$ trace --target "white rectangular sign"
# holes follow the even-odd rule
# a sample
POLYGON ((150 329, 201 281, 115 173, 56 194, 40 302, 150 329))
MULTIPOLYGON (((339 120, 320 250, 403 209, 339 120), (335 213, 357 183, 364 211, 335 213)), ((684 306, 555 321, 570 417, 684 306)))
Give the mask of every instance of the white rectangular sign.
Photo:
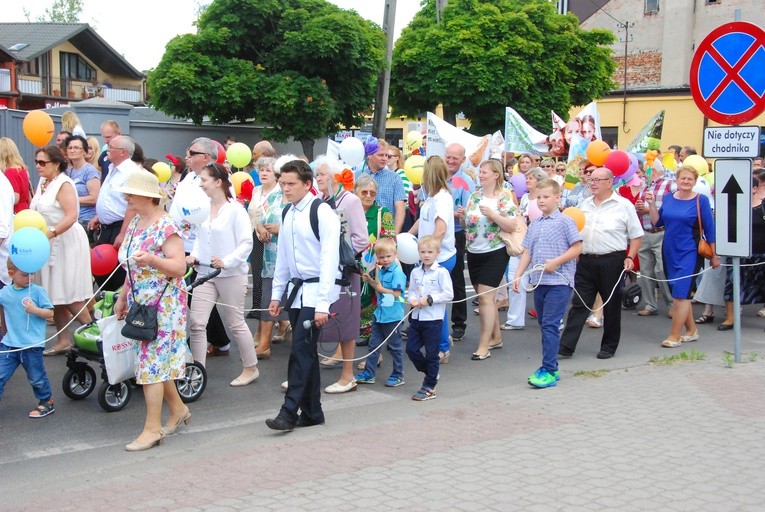
POLYGON ((753 158, 759 155, 760 143, 760 127, 756 126, 737 126, 721 127, 708 127, 704 129, 703 149, 702 153, 705 158, 753 158))
POLYGON ((716 252, 720 255, 738 257, 751 257, 752 219, 752 209, 751 205, 752 191, 752 164, 750 159, 718 159, 715 163, 715 187, 716 191, 715 202, 716 252))

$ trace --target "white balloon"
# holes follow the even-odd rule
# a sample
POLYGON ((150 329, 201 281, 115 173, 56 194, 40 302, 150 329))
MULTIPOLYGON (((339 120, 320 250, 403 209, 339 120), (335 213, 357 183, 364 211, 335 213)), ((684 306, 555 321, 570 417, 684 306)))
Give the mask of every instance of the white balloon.
POLYGON ((178 187, 169 212, 172 218, 177 222, 186 221, 191 224, 197 226, 201 225, 209 217, 210 211, 210 199, 200 187, 191 182, 182 182, 178 187))
POLYGON ((419 262, 419 255, 417 243, 417 238, 413 235, 409 233, 401 233, 396 236, 398 256, 399 261, 405 264, 415 264, 419 262))
POLYGON ((340 144, 339 151, 340 156, 345 163, 352 167, 360 164, 364 161, 365 152, 363 143, 358 139, 354 137, 345 138, 340 144))
POLYGON ((711 205, 714 209, 714 199, 712 193, 712 189, 708 182, 705 178, 700 176, 692 190, 697 193, 707 196, 711 205))

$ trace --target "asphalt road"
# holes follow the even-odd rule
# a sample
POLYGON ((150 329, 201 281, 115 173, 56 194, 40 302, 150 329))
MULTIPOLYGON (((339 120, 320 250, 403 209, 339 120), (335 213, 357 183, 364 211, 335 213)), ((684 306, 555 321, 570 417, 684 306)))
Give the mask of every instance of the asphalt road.
MULTIPOLYGON (((140 389, 135 390, 129 405, 120 412, 108 413, 101 409, 94 393, 84 400, 72 401, 63 395, 61 381, 66 369, 64 356, 45 359, 47 372, 53 388, 56 412, 47 418, 36 420, 28 419, 27 414, 36 403, 21 367, 8 383, 0 408, 0 471, 3 476, 0 510, 25 504, 31 506, 42 488, 48 493, 67 488, 73 482, 97 481, 99 476, 121 471, 146 470, 135 461, 147 458, 132 458, 121 449, 140 432, 144 416, 144 403, 140 389)), ((193 416, 191 426, 181 435, 170 438, 161 448, 146 452, 150 460, 161 467, 203 449, 215 454, 220 445, 228 446, 240 439, 260 438, 278 451, 279 442, 262 422, 277 413, 283 398, 279 385, 285 379, 289 344, 272 345, 272 358, 259 363, 261 375, 257 382, 244 388, 232 388, 227 384, 242 371, 234 346, 229 357, 208 358, 208 384, 203 396, 190 406, 193 416)), ((439 406, 445 407, 444 401, 469 398, 472 393, 484 393, 492 388, 528 391, 526 379, 539 365, 541 358, 537 320, 527 316, 526 329, 519 331, 503 331, 504 348, 492 351, 492 357, 485 361, 471 361, 470 356, 477 344, 478 321, 469 305, 469 324, 465 340, 455 344, 450 363, 442 368, 438 394, 439 406)), ((651 357, 662 357, 693 349, 705 353, 708 359, 723 362, 724 352, 733 350, 733 331, 719 333, 713 324, 700 326, 701 339, 680 349, 666 349, 659 346, 669 329, 667 316, 638 317, 633 311, 623 311, 621 344, 615 357, 609 360, 596 360, 602 330, 585 328, 575 357, 561 361, 561 388, 576 372, 644 366, 651 357)), ((422 378, 406 360, 406 384, 398 388, 359 385, 358 392, 341 395, 323 395, 328 427, 346 428, 357 422, 374 421, 378 405, 385 404, 387 414, 394 414, 420 386, 422 378)), ((754 315, 760 307, 746 306, 742 314, 743 350, 765 355, 765 320, 754 315)), ((332 383, 339 373, 338 369, 322 369, 322 386, 332 383)), ((390 371, 390 360, 387 356, 379 375, 386 378, 390 371)), ((334 345, 325 343, 323 351, 330 354, 334 345)), ((696 313, 700 314, 702 306, 695 306, 696 313)), ((256 322, 248 320, 252 329, 256 322)))

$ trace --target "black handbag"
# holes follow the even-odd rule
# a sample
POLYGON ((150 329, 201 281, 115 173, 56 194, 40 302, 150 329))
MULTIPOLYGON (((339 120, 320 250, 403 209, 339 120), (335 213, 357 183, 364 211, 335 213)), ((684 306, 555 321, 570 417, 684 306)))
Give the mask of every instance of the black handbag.
MULTIPOLYGON (((155 304, 151 305, 143 304, 139 303, 136 296, 131 275, 129 260, 129 251, 128 251, 127 266, 127 272, 133 298, 133 303, 129 309, 125 319, 125 324, 121 330, 122 335, 127 338, 139 341, 152 341, 156 339, 158 332, 157 307, 169 284, 169 280, 155 304)), ((132 232, 128 247, 129 250, 132 243, 132 232)))

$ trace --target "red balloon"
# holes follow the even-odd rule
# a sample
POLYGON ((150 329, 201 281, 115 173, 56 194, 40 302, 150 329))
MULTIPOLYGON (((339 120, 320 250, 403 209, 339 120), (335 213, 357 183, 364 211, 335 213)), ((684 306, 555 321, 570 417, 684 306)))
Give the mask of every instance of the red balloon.
POLYGON ((223 164, 226 160, 226 152, 224 146, 216 140, 213 140, 217 148, 218 152, 216 163, 221 164, 223 164))
POLYGON ((109 274, 118 266, 118 251, 112 244, 101 244, 92 248, 90 253, 91 257, 91 270, 93 275, 98 276, 104 276, 109 274))
POLYGON ((604 162, 604 166, 612 172, 615 177, 619 177, 628 171, 631 162, 629 156, 626 152, 617 150, 609 153, 604 162))

